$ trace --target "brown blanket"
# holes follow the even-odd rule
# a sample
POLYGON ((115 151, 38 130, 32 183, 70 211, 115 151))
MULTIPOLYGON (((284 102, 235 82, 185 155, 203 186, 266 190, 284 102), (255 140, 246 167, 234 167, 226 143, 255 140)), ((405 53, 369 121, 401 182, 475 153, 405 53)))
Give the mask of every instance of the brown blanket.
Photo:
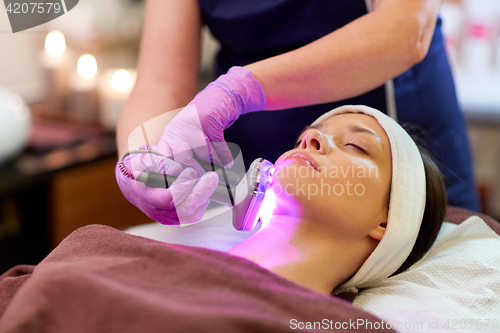
MULTIPOLYGON (((0 332, 244 332, 286 332, 301 328, 308 331, 340 330, 379 331, 387 325, 382 320, 335 297, 324 296, 299 286, 268 271, 247 260, 219 252, 187 246, 166 244, 131 235, 106 226, 93 225, 79 229, 66 238, 51 254, 37 266, 17 266, 0 276, 0 332)), ((452 222, 460 222, 472 214, 463 210, 451 209, 445 220, 452 222)), ((488 223, 500 232, 500 224, 489 218, 488 223)))

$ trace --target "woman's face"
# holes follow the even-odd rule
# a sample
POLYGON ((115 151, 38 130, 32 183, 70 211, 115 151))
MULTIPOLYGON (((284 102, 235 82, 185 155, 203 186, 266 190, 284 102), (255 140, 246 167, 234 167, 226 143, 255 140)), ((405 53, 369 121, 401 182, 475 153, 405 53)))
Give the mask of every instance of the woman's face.
POLYGON ((387 219, 389 195, 391 179, 391 151, 389 139, 377 120, 371 116, 359 113, 346 113, 333 116, 316 126, 307 128, 300 136, 294 149, 283 154, 276 162, 272 188, 277 200, 277 205, 273 213, 299 216, 324 232, 330 232, 342 238, 355 238, 365 234, 378 225, 385 226, 387 219))

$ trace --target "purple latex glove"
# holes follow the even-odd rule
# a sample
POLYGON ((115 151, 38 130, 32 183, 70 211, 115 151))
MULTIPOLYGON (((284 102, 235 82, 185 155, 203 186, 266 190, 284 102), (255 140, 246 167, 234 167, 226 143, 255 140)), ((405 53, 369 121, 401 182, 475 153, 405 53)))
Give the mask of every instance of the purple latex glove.
POLYGON ((232 67, 226 74, 221 76, 196 95, 194 99, 167 125, 158 145, 158 151, 182 164, 196 169, 200 175, 205 172, 193 158, 192 149, 200 159, 223 166, 231 166, 233 161, 230 151, 225 141, 223 131, 231 125, 240 115, 255 111, 259 111, 265 108, 266 104, 264 92, 260 84, 249 71, 241 67, 232 67))
MULTIPOLYGON (((124 158, 122 168, 119 161, 115 169, 115 175, 120 189, 129 202, 133 204, 146 214, 150 218, 163 224, 172 225, 183 225, 198 222, 201 218, 209 202, 210 195, 214 192, 219 180, 217 174, 213 172, 206 173, 197 181, 197 172, 191 168, 183 169, 180 164, 164 157, 148 153, 128 155, 124 158), (142 183, 130 178, 131 174, 136 176, 140 171, 149 171, 162 173, 179 177, 172 183, 168 189, 154 188, 148 188, 142 183), (123 172, 123 164, 126 168, 129 172, 123 172)), ((149 146, 145 149, 157 150, 157 148, 149 146)))

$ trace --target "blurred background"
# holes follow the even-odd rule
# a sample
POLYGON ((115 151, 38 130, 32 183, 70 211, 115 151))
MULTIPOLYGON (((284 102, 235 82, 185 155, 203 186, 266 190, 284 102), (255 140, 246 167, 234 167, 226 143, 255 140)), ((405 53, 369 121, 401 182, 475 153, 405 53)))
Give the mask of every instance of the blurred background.
MULTIPOLYGON (((152 222, 124 198, 115 182, 114 169, 117 160, 114 136, 114 129, 120 109, 134 85, 136 74, 135 70, 143 22, 144 2, 129 0, 80 0, 77 6, 62 16, 45 24, 13 34, 6 11, 0 10, 0 178, 0 272, 18 264, 36 264, 67 235, 77 228, 87 224, 98 223, 121 228, 152 222)), ((448 53, 455 77, 458 95, 467 123, 474 160, 477 185, 483 212, 500 220, 500 0, 443 1, 441 12, 448 53)), ((219 47, 208 30, 203 30, 200 89, 213 79, 212 60, 219 47)))

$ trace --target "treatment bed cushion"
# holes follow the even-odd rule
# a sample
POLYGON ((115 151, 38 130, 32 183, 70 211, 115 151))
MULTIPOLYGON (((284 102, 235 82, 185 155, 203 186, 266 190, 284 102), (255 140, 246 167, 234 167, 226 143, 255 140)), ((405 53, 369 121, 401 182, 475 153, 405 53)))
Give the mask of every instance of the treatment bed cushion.
MULTIPOLYGON (((479 216, 473 216, 458 225, 445 222, 439 233, 437 240, 423 258, 406 271, 383 281, 361 292, 355 299, 353 304, 390 322, 400 332, 430 331, 435 332, 500 332, 500 237, 479 216)), ((490 221, 492 226, 497 229, 498 223, 490 221)))
POLYGON ((327 327, 339 331, 342 326, 345 330, 376 332, 384 331, 381 320, 341 299, 317 293, 278 276, 248 260, 221 252, 181 245, 167 244, 125 233, 107 226, 91 225, 76 230, 64 240, 36 267, 24 266, 15 268, 0 276, 0 296, 4 299, 0 304, 0 332, 51 332, 173 332, 178 333, 209 332, 249 332, 270 333, 285 332, 316 325, 316 329, 298 330, 322 332, 327 327))

